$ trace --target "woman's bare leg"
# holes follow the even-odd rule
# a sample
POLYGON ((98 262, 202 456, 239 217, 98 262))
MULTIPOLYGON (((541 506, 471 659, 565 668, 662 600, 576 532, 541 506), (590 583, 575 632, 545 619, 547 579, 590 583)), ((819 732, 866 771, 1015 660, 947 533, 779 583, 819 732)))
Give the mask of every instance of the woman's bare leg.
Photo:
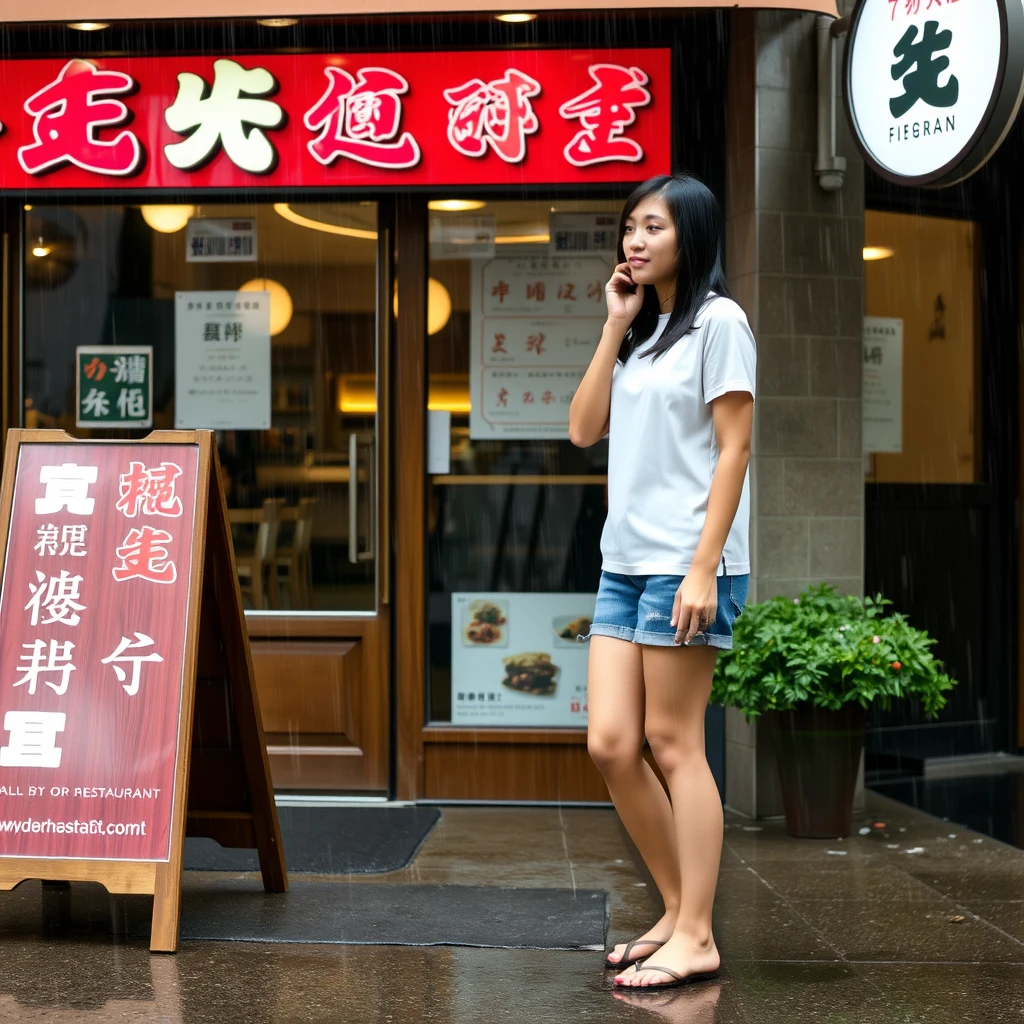
MULTIPOLYGON (((721 961, 712 934, 712 911, 720 864, 723 834, 723 814, 720 796, 705 755, 704 723, 717 653, 714 647, 651 647, 643 647, 643 667, 646 695, 646 735, 658 764, 669 784, 681 878, 679 912, 672 938, 648 962, 666 967, 683 976, 717 970, 721 961)), ((619 978, 624 982, 640 986, 667 982, 673 979, 657 971, 627 969, 619 978)))
MULTIPOLYGON (((652 876, 664 902, 665 914, 643 937, 662 940, 671 935, 676 924, 680 888, 674 826, 669 799, 657 777, 643 756, 645 707, 642 650, 638 645, 614 638, 596 636, 591 639, 588 676, 588 746, 590 754, 605 780, 617 812, 652 876)), ((656 949, 655 945, 638 945, 637 952, 647 956, 656 949)), ((624 947, 619 944, 610 956, 612 963, 620 958, 624 947)))

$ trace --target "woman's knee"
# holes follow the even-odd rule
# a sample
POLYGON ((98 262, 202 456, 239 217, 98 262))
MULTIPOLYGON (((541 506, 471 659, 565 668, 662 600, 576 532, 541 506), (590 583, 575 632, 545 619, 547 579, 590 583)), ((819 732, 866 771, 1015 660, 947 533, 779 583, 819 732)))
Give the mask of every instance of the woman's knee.
POLYGON ((642 758, 643 738, 609 729, 602 729, 591 727, 588 731, 587 743, 590 756, 601 773, 606 777, 636 768, 642 758))
POLYGON ((703 735, 690 737, 676 730, 664 729, 649 724, 646 732, 648 744, 655 759, 662 772, 667 775, 677 770, 688 770, 706 764, 703 735))

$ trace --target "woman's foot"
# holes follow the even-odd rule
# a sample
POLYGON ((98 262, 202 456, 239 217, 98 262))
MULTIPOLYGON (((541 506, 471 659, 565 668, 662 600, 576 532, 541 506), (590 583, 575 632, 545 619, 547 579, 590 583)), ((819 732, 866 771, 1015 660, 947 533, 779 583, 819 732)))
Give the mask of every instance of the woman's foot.
MULTIPOLYGON (((630 960, 635 960, 638 956, 645 959, 660 949, 665 941, 666 937, 672 935, 676 921, 676 915, 666 912, 663 916, 655 925, 636 940, 630 954, 630 960)), ((616 945, 606 958, 606 963, 610 966, 614 966, 622 962, 622 957, 628 943, 621 943, 616 945)))
POLYGON ((721 962, 719 952, 712 936, 708 935, 706 941, 690 936, 676 934, 657 951, 656 959, 645 955, 644 961, 618 974, 614 980, 615 984, 624 987, 642 987, 666 985, 678 980, 669 974, 657 969, 660 965, 685 978, 694 975, 711 975, 718 971, 721 962), (647 962, 652 963, 650 968, 643 966, 647 962))

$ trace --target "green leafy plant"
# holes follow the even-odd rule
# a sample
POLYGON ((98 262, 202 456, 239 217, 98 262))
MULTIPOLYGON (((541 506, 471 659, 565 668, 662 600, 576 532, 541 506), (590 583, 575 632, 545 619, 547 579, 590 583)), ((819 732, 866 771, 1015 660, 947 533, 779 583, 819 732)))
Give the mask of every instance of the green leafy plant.
POLYGON ((789 711, 801 703, 834 710, 855 702, 866 708, 876 701, 888 710, 893 698, 916 698, 930 719, 947 703, 944 693, 956 685, 930 651, 936 640, 910 625, 904 614, 885 611, 893 603, 880 596, 862 599, 838 594, 834 587, 824 584, 807 588, 797 599, 778 597, 746 607, 734 626, 734 649, 722 652, 717 662, 711 701, 740 709, 749 720, 767 711, 789 711))

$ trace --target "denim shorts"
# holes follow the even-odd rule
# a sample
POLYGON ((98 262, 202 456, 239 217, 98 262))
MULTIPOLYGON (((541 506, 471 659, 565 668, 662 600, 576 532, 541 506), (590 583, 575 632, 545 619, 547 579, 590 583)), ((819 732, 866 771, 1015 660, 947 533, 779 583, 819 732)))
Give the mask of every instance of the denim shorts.
MULTIPOLYGON (((645 576, 631 576, 602 572, 590 636, 609 636, 643 645, 664 646, 677 646, 675 639, 676 630, 671 624, 674 599, 683 577, 659 575, 645 576)), ((731 649, 733 645, 733 624, 742 611, 748 593, 749 575, 717 576, 717 611, 715 620, 706 631, 696 634, 688 646, 712 646, 722 649, 731 649)))

